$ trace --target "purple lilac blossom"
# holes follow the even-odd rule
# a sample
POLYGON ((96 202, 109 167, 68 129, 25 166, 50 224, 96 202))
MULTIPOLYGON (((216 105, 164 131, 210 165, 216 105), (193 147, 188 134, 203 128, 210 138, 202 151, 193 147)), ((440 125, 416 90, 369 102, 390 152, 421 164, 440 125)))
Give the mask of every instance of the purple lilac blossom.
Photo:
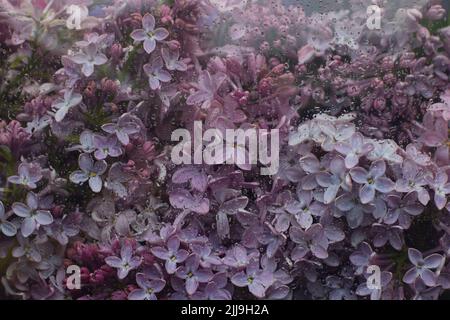
MULTIPOLYGON (((0 299, 98 300, 237 299, 261 299, 404 300, 445 298, 450 287, 450 161, 449 157, 450 81, 450 30, 445 0, 385 1, 381 12, 383 31, 366 29, 367 5, 350 0, 335 6, 322 4, 321 12, 304 1, 277 0, 245 1, 198 0, 4 1, 0 21, 0 176, 0 299), (258 132, 279 130, 279 171, 267 177, 261 174, 262 161, 255 165, 226 163, 175 163, 171 156, 178 146, 171 136, 177 128, 192 136, 210 129, 254 129, 258 132), (80 266, 81 289, 68 288, 66 266, 80 266), (82 13, 79 28, 73 28, 69 7, 79 5, 82 13), (379 286, 371 286, 374 268, 379 268, 379 286)), ((231 159, 248 155, 250 147, 233 139, 224 145, 231 159)), ((213 150, 203 138, 194 150, 213 150)))

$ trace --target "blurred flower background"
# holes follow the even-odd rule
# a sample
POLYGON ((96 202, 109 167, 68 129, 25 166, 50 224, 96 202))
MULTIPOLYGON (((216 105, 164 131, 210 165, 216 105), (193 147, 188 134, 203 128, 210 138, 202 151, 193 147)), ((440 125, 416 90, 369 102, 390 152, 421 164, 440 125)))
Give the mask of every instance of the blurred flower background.
POLYGON ((193 299, 447 299, 450 287, 450 175, 449 144, 450 96, 450 4, 443 0, 337 0, 331 1, 283 0, 0 0, 0 299, 109 299, 118 300, 193 299), (274 176, 261 176, 258 165, 175 165, 171 160, 171 132, 181 127, 193 132, 194 121, 201 121, 206 129, 278 129, 280 133, 280 168, 274 176), (368 28, 368 6, 379 6, 380 29, 368 28), (68 286, 68 266, 79 266, 81 287, 68 286), (375 265, 380 271, 379 285, 375 288, 367 282, 375 265))

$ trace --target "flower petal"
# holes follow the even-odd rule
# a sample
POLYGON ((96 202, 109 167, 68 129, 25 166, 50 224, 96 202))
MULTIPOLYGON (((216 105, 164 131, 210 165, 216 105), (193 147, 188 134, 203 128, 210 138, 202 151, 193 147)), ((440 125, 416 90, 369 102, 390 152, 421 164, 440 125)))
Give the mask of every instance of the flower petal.
POLYGON ((22 223, 21 228, 21 232, 24 237, 27 237, 33 233, 36 228, 36 223, 35 219, 30 217, 31 218, 25 218, 22 223))
POLYGON ((144 15, 144 16, 142 19, 142 25, 144 29, 146 32, 150 32, 154 30, 156 22, 154 16, 148 13, 144 15))
POLYGON ((145 38, 143 46, 145 51, 149 54, 151 53, 155 50, 156 46, 156 40, 152 38, 145 38))
POLYGON ((53 223, 53 217, 50 212, 51 211, 45 210, 38 210, 36 216, 35 215, 36 222, 37 222, 41 225, 48 225, 52 223, 53 223))
POLYGON ((92 191, 97 193, 101 191, 102 187, 102 181, 100 177, 99 176, 96 176, 89 178, 89 185, 92 191))
POLYGON ((31 212, 30 208, 26 205, 22 203, 16 202, 17 203, 13 203, 12 208, 13 212, 18 216, 21 217, 26 218, 31 216, 31 212))
POLYGON ((438 254, 432 254, 424 259, 424 267, 427 268, 431 269, 438 268, 444 260, 444 257, 438 254))
POLYGON ((148 36, 144 29, 136 29, 129 35, 136 41, 144 41, 148 36))
POLYGON ((423 258, 422 253, 416 249, 412 248, 409 248, 408 251, 408 256, 411 263, 417 266, 418 265, 422 262, 423 258))

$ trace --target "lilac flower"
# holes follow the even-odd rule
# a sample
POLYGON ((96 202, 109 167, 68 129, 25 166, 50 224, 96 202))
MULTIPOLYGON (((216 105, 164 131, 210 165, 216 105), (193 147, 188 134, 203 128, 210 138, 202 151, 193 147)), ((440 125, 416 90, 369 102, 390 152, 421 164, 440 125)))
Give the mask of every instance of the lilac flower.
POLYGON ((308 227, 313 223, 313 218, 309 211, 309 206, 312 200, 311 192, 303 196, 306 201, 302 201, 300 202, 293 199, 290 193, 283 192, 278 196, 274 206, 269 206, 268 211, 275 214, 275 230, 280 233, 288 230, 290 226, 295 220, 296 217, 298 222, 304 229, 308 227))
POLYGON ((55 116, 55 120, 58 122, 62 121, 68 112, 71 108, 76 106, 81 103, 82 99, 82 95, 78 93, 74 93, 70 90, 66 89, 65 91, 64 89, 64 99, 58 98, 52 105, 53 110, 56 111, 55 116))
POLYGON ((80 140, 80 144, 67 148, 66 150, 70 151, 77 150, 81 151, 85 153, 90 153, 94 152, 96 148, 95 148, 93 140, 94 133, 92 131, 88 130, 84 130, 80 135, 79 142, 80 140))
POLYGON ((318 224, 315 224, 305 231, 297 227, 291 227, 290 234, 291 240, 297 244, 295 248, 292 252, 292 256, 294 260, 298 260, 303 258, 307 254, 311 251, 314 256, 320 259, 326 259, 328 256, 327 248, 328 250, 328 240, 325 235, 322 225, 318 224))
POLYGON ((205 214, 209 212, 210 207, 210 203, 209 199, 205 198, 202 196, 197 194, 193 195, 188 191, 183 189, 176 189, 170 193, 169 199, 172 206, 178 209, 187 209, 200 214, 205 214))
POLYGON ((397 221, 402 228, 407 229, 410 227, 413 217, 420 215, 423 212, 424 208, 417 200, 417 195, 413 193, 412 194, 408 194, 402 197, 398 195, 392 194, 387 197, 388 210, 387 215, 383 218, 383 222, 389 225, 396 223, 397 221))
POLYGON ((216 216, 217 228, 217 232, 220 238, 223 239, 229 236, 230 227, 229 226, 228 216, 234 215, 238 212, 244 210, 248 203, 248 197, 232 197, 231 195, 230 199, 224 197, 222 200, 216 216))
POLYGON ((419 200, 423 205, 427 205, 430 199, 428 191, 426 190, 428 173, 423 169, 419 168, 416 163, 412 161, 407 159, 402 163, 402 169, 403 177, 397 180, 395 187, 396 191, 406 193, 416 192, 419 200))
POLYGON ((205 244, 195 244, 195 243, 191 245, 192 252, 196 254, 200 259, 200 265, 204 268, 211 268, 211 266, 218 266, 222 265, 222 259, 212 252, 212 248, 209 245, 205 244))
POLYGON ((179 62, 180 53, 178 49, 174 50, 170 50, 162 47, 161 51, 162 57, 164 60, 167 69, 171 71, 177 70, 178 71, 185 71, 187 70, 187 66, 184 62, 180 61, 179 62))
POLYGON ((296 193, 298 194, 299 201, 298 205, 291 203, 287 204, 286 209, 289 212, 295 214, 296 222, 304 229, 310 228, 313 223, 313 216, 319 216, 323 213, 325 209, 322 203, 317 201, 313 201, 313 195, 311 191, 300 191, 296 193))
POLYGON ((151 249, 152 254, 158 258, 165 260, 165 265, 166 271, 170 274, 174 274, 177 269, 177 264, 181 263, 185 261, 189 255, 188 251, 179 248, 180 246, 180 240, 175 236, 170 238, 167 242, 167 249, 163 247, 156 246, 151 249))
POLYGON ((345 191, 350 191, 351 187, 351 181, 348 176, 346 172, 344 160, 340 157, 335 157, 331 162, 329 167, 330 173, 322 172, 317 173, 316 178, 317 182, 321 187, 325 188, 324 199, 324 203, 327 204, 331 203, 335 199, 338 192, 342 187, 345 191))
POLYGON ((388 241, 391 246, 397 250, 401 250, 404 242, 403 237, 403 231, 402 227, 398 226, 385 226, 381 224, 375 224, 372 226, 372 230, 375 234, 374 238, 373 243, 375 247, 383 247, 388 241))
POLYGON ((345 156, 345 166, 350 169, 356 166, 359 162, 359 158, 368 154, 374 148, 372 144, 364 141, 364 137, 359 133, 356 133, 350 138, 350 142, 340 142, 336 144, 335 149, 340 153, 345 156))
POLYGON ((105 160, 108 156, 113 157, 119 157, 123 152, 116 135, 103 136, 96 134, 93 137, 93 143, 96 150, 94 153, 95 158, 98 160, 105 160))
POLYGON ((103 65, 108 61, 107 57, 103 54, 98 52, 98 49, 95 43, 91 43, 84 48, 82 52, 73 55, 69 58, 77 64, 82 64, 82 71, 85 76, 88 77, 92 75, 94 71, 94 66, 99 65, 103 65))
POLYGON ((128 273, 132 270, 136 269, 141 264, 142 260, 141 258, 133 255, 133 248, 128 244, 124 244, 121 249, 120 257, 116 256, 110 256, 105 258, 105 262, 110 266, 117 269, 117 275, 119 279, 123 279, 127 277, 128 273))
POLYGON ((31 189, 33 189, 37 187, 36 183, 40 181, 42 178, 41 168, 35 164, 25 163, 21 163, 18 168, 18 176, 12 176, 8 177, 8 181, 14 184, 20 184, 26 186, 31 189))
POLYGON ((226 255, 223 259, 224 264, 225 264, 231 267, 238 268, 242 268, 247 266, 250 262, 251 261, 259 256, 258 252, 254 251, 252 251, 248 252, 246 248, 241 245, 237 245, 232 248, 232 249, 228 251, 226 255))
POLYGON ((7 217, 3 203, 0 200, 0 230, 4 235, 8 237, 12 237, 16 235, 17 231, 17 229, 15 225, 7 220, 8 217, 7 217))
POLYGON ((259 298, 263 298, 267 289, 271 286, 274 280, 273 275, 269 272, 260 269, 259 263, 259 259, 253 259, 247 266, 245 271, 238 272, 231 277, 231 282, 235 285, 239 287, 248 287, 249 291, 255 296, 259 298))
POLYGON ((155 28, 156 22, 154 16, 148 13, 142 18, 142 23, 143 29, 136 29, 131 33, 131 37, 137 42, 144 42, 143 46, 145 51, 149 54, 155 50, 157 41, 162 41, 168 37, 170 33, 166 29, 162 28, 155 28))
POLYGON ((187 98, 186 103, 189 105, 200 105, 204 109, 208 109, 212 102, 217 91, 225 79, 227 77, 223 74, 218 74, 212 75, 207 71, 203 71, 199 76, 198 92, 193 93, 187 98))
POLYGON ((176 273, 177 277, 185 280, 185 287, 188 294, 190 295, 194 294, 197 290, 200 283, 207 283, 211 279, 213 275, 210 269, 199 269, 200 263, 199 258, 195 255, 190 255, 186 260, 184 265, 179 267, 176 273))
POLYGON ((132 291, 128 296, 128 300, 157 300, 156 293, 161 292, 164 288, 166 284, 165 280, 161 279, 148 279, 146 275, 142 273, 138 273, 136 276, 136 282, 139 288, 132 291))
POLYGON ((345 213, 346 220, 350 228, 354 229, 359 227, 362 223, 364 219, 366 214, 374 212, 374 204, 362 204, 356 191, 351 193, 346 193, 342 195, 337 198, 335 203, 337 208, 341 211, 345 213))
POLYGON ((110 134, 114 134, 117 138, 124 146, 128 145, 130 141, 129 136, 137 133, 141 130, 137 124, 130 121, 122 116, 119 120, 117 124, 110 123, 102 125, 102 129, 106 132, 110 134))
POLYGON ((335 124, 330 121, 326 121, 319 124, 321 130, 326 136, 325 140, 322 143, 322 148, 326 151, 331 151, 338 147, 341 143, 345 143, 345 141, 350 139, 354 136, 356 128, 355 128, 354 124, 335 124))
POLYGON ((371 263, 376 254, 372 249, 368 243, 364 242, 359 245, 359 246, 358 250, 354 252, 350 255, 350 260, 353 265, 357 267, 357 271, 356 274, 362 274, 371 263))
POLYGON ((207 175, 200 169, 194 166, 185 166, 175 171, 172 177, 172 181, 177 184, 181 184, 189 182, 190 186, 195 190, 202 192, 206 190, 208 179, 207 175))
POLYGON ((26 204, 18 202, 13 203, 12 208, 13 212, 18 216, 24 218, 21 225, 21 232, 24 237, 28 237, 29 236, 42 225, 49 225, 53 222, 53 218, 50 211, 41 209, 40 201, 37 195, 32 192, 28 192, 26 199, 26 204))
POLYGON ((14 247, 12 251, 12 256, 16 258, 26 257, 29 260, 38 263, 42 261, 42 256, 39 249, 33 240, 30 242, 28 238, 24 238, 21 234, 18 234, 17 237, 18 242, 18 246, 14 247))
POLYGON ((207 299, 212 300, 231 300, 232 296, 230 292, 226 289, 228 282, 228 278, 225 272, 221 272, 215 274, 207 284, 204 291, 207 299))
POLYGON ((382 160, 373 162, 368 173, 364 168, 359 167, 353 168, 350 172, 352 179, 357 183, 362 185, 359 191, 359 195, 362 203, 366 204, 374 200, 375 196, 375 190, 384 193, 388 193, 394 189, 394 183, 389 179, 384 176, 386 169, 386 163, 382 160))
POLYGON ((56 220, 50 225, 46 226, 45 228, 47 235, 48 235, 56 240, 62 245, 66 245, 69 243, 69 239, 75 236, 79 233, 80 229, 80 225, 82 218, 81 213, 76 212, 65 216, 62 219, 56 220))
POLYGON ((161 88, 161 82, 166 83, 171 81, 172 77, 167 71, 163 70, 163 62, 162 58, 158 56, 157 58, 152 59, 151 63, 148 63, 143 66, 144 71, 148 77, 148 81, 151 89, 153 90, 157 90, 161 88))
POLYGON ((404 283, 413 284, 416 280, 418 278, 422 279, 425 284, 430 287, 434 286, 436 283, 437 275, 430 269, 436 269, 445 261, 444 257, 438 254, 433 254, 428 256, 424 259, 421 252, 413 248, 408 248, 408 255, 410 262, 415 266, 406 272, 403 278, 404 283))
POLYGON ((374 161, 379 160, 383 160, 394 163, 400 163, 404 160, 398 153, 399 147, 394 141, 390 140, 383 140, 379 141, 375 140, 371 140, 371 144, 374 146, 373 150, 369 152, 366 156, 368 160, 374 161))
POLYGON ((441 210, 446 206, 448 200, 447 199, 447 194, 450 194, 450 184, 448 181, 448 177, 447 173, 443 170, 441 170, 436 173, 434 179, 430 178, 428 179, 429 181, 430 187, 433 188, 434 192, 434 201, 438 209, 441 210))
POLYGON ((127 188, 125 183, 129 181, 131 177, 128 173, 123 171, 123 165, 120 163, 113 163, 110 168, 108 174, 107 180, 105 182, 105 187, 109 190, 113 191, 118 197, 122 198, 126 198, 128 194, 129 190, 127 188))
POLYGON ((100 192, 102 188, 102 180, 100 176, 106 171, 107 165, 104 160, 94 162, 90 155, 84 153, 80 154, 78 162, 81 170, 76 171, 71 173, 70 178, 71 182, 78 184, 82 184, 88 181, 90 187, 93 192, 100 192))

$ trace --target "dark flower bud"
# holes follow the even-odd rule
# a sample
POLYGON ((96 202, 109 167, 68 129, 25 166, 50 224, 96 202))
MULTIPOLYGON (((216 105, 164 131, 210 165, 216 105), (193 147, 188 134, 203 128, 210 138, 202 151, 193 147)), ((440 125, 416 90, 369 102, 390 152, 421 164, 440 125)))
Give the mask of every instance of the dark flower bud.
POLYGON ((426 18, 434 21, 443 19, 445 15, 446 11, 441 5, 432 5, 428 10, 425 15, 426 18))
POLYGON ((90 81, 84 90, 84 95, 88 98, 94 98, 96 94, 96 85, 95 81, 90 81))
POLYGON ((104 77, 101 81, 101 90, 105 92, 107 95, 114 96, 118 93, 118 89, 119 89, 117 82, 113 80, 105 78, 104 77))
POLYGON ((111 58, 115 61, 119 61, 122 57, 123 53, 123 49, 120 43, 114 43, 111 47, 110 52, 111 58))

